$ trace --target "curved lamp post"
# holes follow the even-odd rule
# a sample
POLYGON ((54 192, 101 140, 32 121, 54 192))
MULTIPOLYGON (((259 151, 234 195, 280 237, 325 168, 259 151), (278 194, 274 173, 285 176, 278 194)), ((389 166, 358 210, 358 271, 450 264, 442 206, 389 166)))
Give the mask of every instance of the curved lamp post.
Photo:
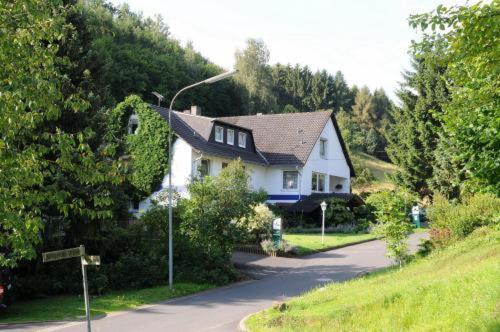
POLYGON ((321 240, 323 246, 324 244, 324 238, 325 220, 325 212, 327 207, 327 203, 324 201, 319 205, 321 206, 322 214, 322 233, 321 240))
MULTIPOLYGON (((173 287, 173 261, 172 230, 172 187, 171 154, 172 129, 171 122, 171 114, 173 107, 175 99, 183 92, 198 85, 214 83, 232 76, 236 74, 237 70, 226 72, 204 80, 185 87, 178 91, 174 96, 171 101, 170 106, 168 110, 168 121, 170 128, 168 138, 168 152, 169 150, 168 159, 169 191, 168 214, 168 240, 169 254, 168 258, 169 268, 169 287, 172 291, 173 287)), ((159 97, 157 95, 159 102, 164 96, 159 97)))

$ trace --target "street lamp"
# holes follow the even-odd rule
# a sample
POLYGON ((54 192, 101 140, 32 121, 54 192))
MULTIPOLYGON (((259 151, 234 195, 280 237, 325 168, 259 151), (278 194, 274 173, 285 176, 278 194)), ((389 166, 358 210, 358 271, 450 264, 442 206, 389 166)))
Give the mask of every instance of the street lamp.
POLYGON ((171 101, 170 106, 168 110, 168 121, 170 128, 168 136, 168 166, 169 184, 168 221, 168 237, 169 255, 168 259, 169 265, 169 287, 171 291, 173 288, 173 261, 172 230, 172 170, 171 164, 172 162, 171 154, 172 156, 171 147, 172 136, 171 115, 175 99, 183 92, 189 89, 202 84, 211 84, 227 78, 232 76, 236 74, 237 70, 226 72, 209 78, 204 80, 185 87, 178 91, 174 96, 171 101))
POLYGON ((159 107, 161 102, 164 98, 164 96, 159 93, 155 91, 152 92, 152 93, 158 100, 158 107, 159 107))
POLYGON ((319 205, 321 206, 322 214, 322 235, 321 240, 323 246, 324 244, 324 237, 325 219, 325 212, 327 207, 327 203, 324 201, 319 205))

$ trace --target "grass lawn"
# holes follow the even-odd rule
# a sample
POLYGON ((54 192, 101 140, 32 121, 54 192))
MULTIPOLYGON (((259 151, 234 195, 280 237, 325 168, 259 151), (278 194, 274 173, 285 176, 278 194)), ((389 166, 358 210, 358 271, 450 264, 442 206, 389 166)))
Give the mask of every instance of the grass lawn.
POLYGON ((251 331, 424 331, 500 331, 499 305, 500 299, 500 231, 480 229, 465 240, 441 251, 436 251, 427 257, 416 259, 401 269, 391 268, 347 282, 330 284, 321 289, 317 289, 290 301, 281 311, 274 307, 250 317, 246 324, 251 331))
MULTIPOLYGON (((170 291, 168 286, 162 286, 136 290, 109 292, 111 293, 100 296, 92 296, 90 300, 92 316, 105 314, 110 312, 134 308, 143 305, 157 302, 202 291, 215 287, 209 284, 182 283, 174 284, 175 291, 170 291)), ((6 310, 0 313, 0 323, 16 323, 40 321, 62 320, 67 319, 84 318, 85 314, 83 297, 79 296, 57 296, 48 298, 29 301, 16 302, 6 310)))
POLYGON ((326 233, 324 237, 324 245, 321 244, 321 234, 285 234, 283 239, 291 244, 296 246, 298 250, 298 254, 301 255, 312 253, 323 250, 361 241, 375 238, 375 236, 368 234, 354 234, 332 233, 326 233))

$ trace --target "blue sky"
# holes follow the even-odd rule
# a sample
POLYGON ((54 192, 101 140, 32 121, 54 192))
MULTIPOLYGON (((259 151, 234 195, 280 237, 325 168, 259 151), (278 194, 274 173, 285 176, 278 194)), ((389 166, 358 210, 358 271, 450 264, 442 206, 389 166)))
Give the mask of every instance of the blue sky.
POLYGON ((412 39, 417 39, 418 35, 406 24, 409 14, 429 11, 441 4, 447 5, 464 4, 466 1, 452 0, 311 0, 306 1, 282 0, 222 0, 206 1, 182 0, 178 1, 126 0, 111 0, 115 4, 127 3, 135 11, 141 11, 145 16, 161 15, 169 27, 172 35, 184 45, 191 40, 195 49, 215 63, 227 69, 233 68, 235 50, 244 48, 246 39, 250 37, 263 39, 270 51, 271 57, 270 63, 285 63, 308 65, 312 70, 325 69, 332 73, 341 70, 349 84, 366 85, 371 89, 383 87, 392 99, 401 77, 401 71, 409 66, 408 48, 412 39))

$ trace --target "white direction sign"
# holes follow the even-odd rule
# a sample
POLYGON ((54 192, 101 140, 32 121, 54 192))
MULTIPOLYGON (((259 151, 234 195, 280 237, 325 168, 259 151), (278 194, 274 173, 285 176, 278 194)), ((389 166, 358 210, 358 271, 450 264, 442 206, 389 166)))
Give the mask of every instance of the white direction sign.
POLYGON ((46 252, 42 254, 43 262, 48 262, 66 259, 75 257, 79 257, 85 254, 82 251, 83 247, 75 247, 77 248, 73 248, 61 250, 56 251, 46 252))
POLYGON ((282 219, 281 218, 277 218, 273 220, 273 230, 281 230, 282 223, 282 219))
POLYGON ((100 256, 91 256, 85 255, 87 256, 82 257, 82 264, 85 265, 100 265, 100 256))

